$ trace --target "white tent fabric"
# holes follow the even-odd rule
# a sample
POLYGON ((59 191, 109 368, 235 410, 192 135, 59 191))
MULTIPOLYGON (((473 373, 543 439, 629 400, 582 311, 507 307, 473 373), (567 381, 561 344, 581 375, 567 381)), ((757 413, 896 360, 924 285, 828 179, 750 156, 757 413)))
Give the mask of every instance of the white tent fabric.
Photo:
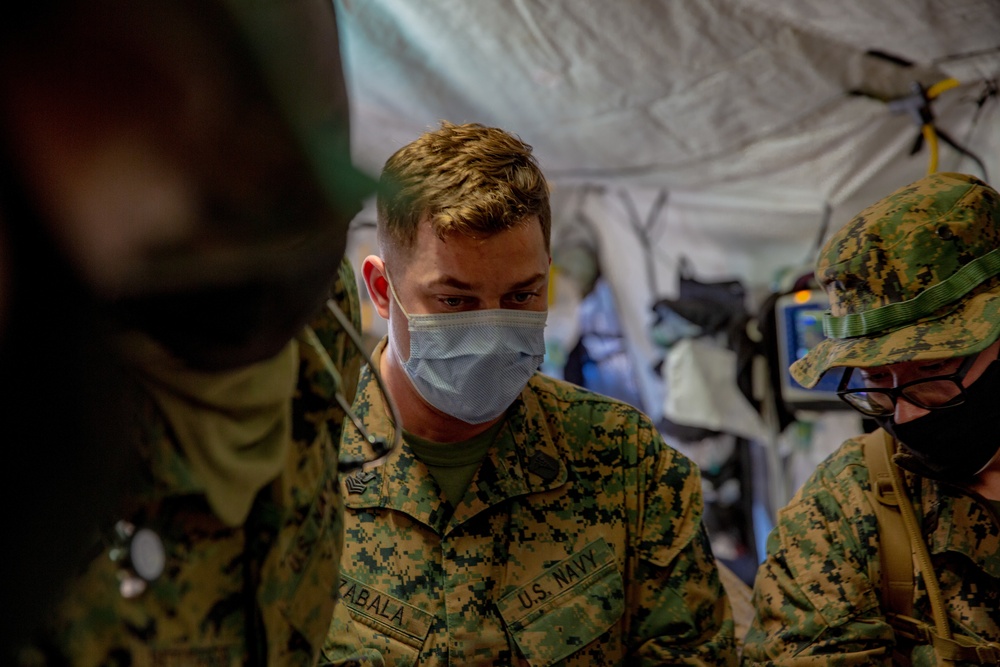
MULTIPOLYGON (((662 383, 652 367, 664 355, 648 339, 654 299, 675 294, 678 257, 687 257, 699 279, 734 277, 744 281, 755 299, 771 288, 782 271, 806 270, 822 236, 883 195, 922 176, 928 169, 928 147, 909 155, 920 130, 915 117, 888 104, 953 77, 959 84, 928 102, 937 126, 981 158, 995 184, 1000 178, 1000 2, 993 0, 898 0, 880 3, 863 0, 695 0, 336 0, 352 114, 352 140, 357 165, 376 176, 387 156, 442 120, 499 125, 532 144, 554 188, 555 246, 574 237, 593 248, 617 299, 637 370, 645 409, 655 419, 662 413, 662 383), (651 240, 636 234, 636 214, 650 228, 651 240), (649 221, 655 201, 665 193, 666 202, 649 221), (653 271, 644 270, 647 248, 653 259, 653 271)), ((941 142, 939 168, 983 175, 976 163, 941 142)))
MULTIPOLYGON (((475 121, 505 126, 535 146, 549 177, 556 181, 606 181, 699 190, 729 186, 753 192, 787 189, 837 204, 849 197, 875 173, 905 154, 914 137, 914 125, 907 116, 889 114, 884 101, 908 95, 915 80, 927 86, 951 76, 966 85, 941 100, 936 111, 954 136, 964 138, 974 114, 972 101, 1000 71, 1000 6, 993 0, 908 0, 890 3, 770 0, 630 1, 612 3, 595 0, 343 0, 336 2, 343 35, 359 165, 375 173, 391 152, 442 118, 455 122, 475 121), (868 54, 871 49, 912 61, 912 67, 868 54)), ((969 142, 980 145, 991 124, 983 117, 969 142)))

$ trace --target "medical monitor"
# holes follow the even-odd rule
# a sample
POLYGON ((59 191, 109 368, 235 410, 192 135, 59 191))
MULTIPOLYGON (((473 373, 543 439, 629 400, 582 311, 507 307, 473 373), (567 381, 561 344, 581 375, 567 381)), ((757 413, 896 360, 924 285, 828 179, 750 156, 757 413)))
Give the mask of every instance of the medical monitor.
POLYGON ((825 374, 814 388, 807 389, 795 381, 788 369, 791 364, 802 357, 825 338, 822 322, 823 315, 830 307, 825 291, 817 290, 801 290, 780 297, 775 301, 778 360, 781 382, 781 397, 789 409, 813 409, 817 410, 848 409, 847 405, 837 397, 836 390, 842 373, 835 369, 825 374))

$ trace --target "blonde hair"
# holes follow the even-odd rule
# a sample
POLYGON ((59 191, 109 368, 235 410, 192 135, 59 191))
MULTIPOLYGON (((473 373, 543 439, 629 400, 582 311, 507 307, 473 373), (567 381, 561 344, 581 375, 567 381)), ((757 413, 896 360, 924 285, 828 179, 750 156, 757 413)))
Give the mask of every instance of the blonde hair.
POLYGON ((452 232, 488 236, 524 223, 529 216, 538 215, 547 251, 550 243, 551 218, 548 186, 529 145, 502 129, 475 124, 456 125, 442 121, 440 129, 426 133, 391 156, 383 168, 377 192, 378 240, 383 254, 397 250, 408 253, 414 242, 418 226, 423 219, 429 219, 434 232, 440 237, 452 232))

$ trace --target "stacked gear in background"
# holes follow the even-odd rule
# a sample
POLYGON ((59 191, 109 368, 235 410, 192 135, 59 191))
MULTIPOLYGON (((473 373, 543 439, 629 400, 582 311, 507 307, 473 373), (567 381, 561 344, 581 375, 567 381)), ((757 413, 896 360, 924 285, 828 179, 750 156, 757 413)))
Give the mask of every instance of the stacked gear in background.
POLYGON ((738 280, 703 281, 696 278, 687 262, 682 260, 678 268, 678 295, 674 298, 662 298, 653 305, 655 316, 651 334, 654 341, 666 351, 666 357, 659 370, 664 379, 666 396, 663 418, 657 427, 678 442, 677 446, 696 461, 702 470, 706 510, 705 521, 717 556, 748 584, 752 582, 758 560, 753 531, 751 441, 763 435, 758 414, 759 404, 753 393, 751 367, 758 346, 746 334, 750 318, 745 305, 746 296, 744 286, 738 280))

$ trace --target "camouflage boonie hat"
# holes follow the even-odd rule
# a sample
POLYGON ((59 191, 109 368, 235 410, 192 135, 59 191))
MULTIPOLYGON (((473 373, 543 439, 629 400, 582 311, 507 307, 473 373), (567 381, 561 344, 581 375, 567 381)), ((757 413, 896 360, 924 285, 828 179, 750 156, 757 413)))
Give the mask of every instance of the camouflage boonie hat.
POLYGON ((791 366, 792 376, 805 387, 813 387, 827 370, 840 366, 875 367, 910 360, 935 359, 969 355, 987 348, 1000 333, 1000 196, 996 190, 970 175, 938 172, 894 192, 863 211, 827 241, 817 261, 816 278, 829 296, 831 307, 822 321, 827 338, 791 366))

